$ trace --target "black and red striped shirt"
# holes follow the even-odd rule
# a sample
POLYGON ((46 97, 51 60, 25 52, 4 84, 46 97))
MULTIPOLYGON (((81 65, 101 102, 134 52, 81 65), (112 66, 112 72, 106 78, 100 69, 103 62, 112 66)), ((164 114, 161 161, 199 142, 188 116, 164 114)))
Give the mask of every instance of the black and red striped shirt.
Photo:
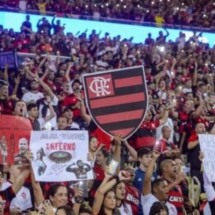
MULTIPOLYGON (((180 185, 178 185, 174 186, 171 190, 169 190, 168 202, 169 202, 175 206, 177 210, 178 214, 179 215, 184 215, 183 211, 184 203, 184 199, 181 187, 180 185)), ((172 183, 166 180, 168 184, 170 184, 172 183)))

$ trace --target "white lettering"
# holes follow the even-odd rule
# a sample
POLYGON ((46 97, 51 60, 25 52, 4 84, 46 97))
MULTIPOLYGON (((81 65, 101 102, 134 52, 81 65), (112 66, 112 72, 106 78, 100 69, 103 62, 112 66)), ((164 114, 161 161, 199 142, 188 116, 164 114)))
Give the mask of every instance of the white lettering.
POLYGON ((97 97, 101 96, 110 95, 111 93, 112 92, 108 91, 109 87, 108 82, 110 82, 110 79, 106 79, 102 77, 95 77, 93 81, 91 83, 89 87, 92 92, 96 94, 97 97))

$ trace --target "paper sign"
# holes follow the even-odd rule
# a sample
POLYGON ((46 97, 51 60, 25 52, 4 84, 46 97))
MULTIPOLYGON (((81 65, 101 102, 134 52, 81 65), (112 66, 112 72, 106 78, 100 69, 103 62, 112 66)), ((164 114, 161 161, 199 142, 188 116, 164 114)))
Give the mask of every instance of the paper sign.
POLYGON ((85 180, 93 179, 93 175, 92 168, 90 164, 87 160, 88 148, 88 143, 89 139, 87 131, 32 131, 31 135, 30 144, 30 148, 33 153, 34 160, 33 158, 32 164, 36 180, 38 181, 57 182, 85 180))
POLYGON ((200 136, 199 134, 199 139, 201 151, 203 152, 204 156, 203 164, 204 168, 204 170, 206 174, 211 182, 215 182, 215 135, 205 134, 201 134, 200 136))

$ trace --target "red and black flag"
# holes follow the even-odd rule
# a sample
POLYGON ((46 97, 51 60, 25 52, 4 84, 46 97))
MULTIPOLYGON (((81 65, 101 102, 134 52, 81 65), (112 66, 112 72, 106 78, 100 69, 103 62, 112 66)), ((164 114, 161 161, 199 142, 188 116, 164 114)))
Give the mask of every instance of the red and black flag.
POLYGON ((148 102, 147 95, 147 88, 145 78, 144 70, 142 66, 137 67, 123 68, 121 69, 109 71, 90 74, 85 74, 83 77, 87 107, 95 123, 104 131, 113 137, 116 134, 122 135, 125 139, 131 136, 139 127, 143 122, 147 107, 148 102))

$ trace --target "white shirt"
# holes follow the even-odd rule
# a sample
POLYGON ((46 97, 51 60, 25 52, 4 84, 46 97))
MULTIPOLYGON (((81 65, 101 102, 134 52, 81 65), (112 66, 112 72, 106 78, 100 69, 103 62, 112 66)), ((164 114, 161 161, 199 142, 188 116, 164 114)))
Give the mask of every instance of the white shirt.
MULTIPOLYGON (((149 194, 145 196, 141 195, 141 203, 143 210, 143 214, 145 215, 149 215, 151 207, 155 202, 159 202, 159 201, 155 196, 150 193, 151 194, 149 194)), ((169 213, 169 215, 176 215, 178 214, 176 209, 174 205, 168 202, 165 203, 168 209, 169 213)))
POLYGON ((29 104, 27 103, 36 103, 38 100, 43 98, 44 97, 42 93, 40 92, 34 93, 30 91, 28 92, 27 92, 23 95, 22 99, 25 103, 29 104))
MULTIPOLYGON (((51 130, 51 128, 55 128, 57 125, 57 118, 56 116, 54 117, 50 120, 48 122, 44 123, 43 128, 45 128, 47 130, 51 130), (47 129, 47 127, 52 127, 49 129, 47 129)), ((58 104, 58 99, 55 95, 51 101, 52 106, 57 106, 58 104)), ((42 111, 43 105, 40 105, 39 108, 39 119, 43 119, 42 116, 42 111)), ((46 117, 50 115, 50 109, 48 108, 47 110, 46 117)))
POLYGON ((80 130, 80 126, 75 122, 71 122, 73 123, 68 126, 72 129, 76 129, 80 130))
POLYGON ((121 204, 120 208, 119 206, 118 209, 120 211, 120 215, 133 215, 131 205, 126 203, 122 203, 124 204, 121 204))
MULTIPOLYGON (((13 198, 10 204, 10 208, 19 208, 21 211, 26 210, 33 207, 32 205, 30 191, 29 189, 23 186, 22 186, 18 193, 17 193, 15 198, 13 198)), ((6 181, 4 181, 1 188, 1 191, 5 190, 12 185, 10 182, 6 181)))

